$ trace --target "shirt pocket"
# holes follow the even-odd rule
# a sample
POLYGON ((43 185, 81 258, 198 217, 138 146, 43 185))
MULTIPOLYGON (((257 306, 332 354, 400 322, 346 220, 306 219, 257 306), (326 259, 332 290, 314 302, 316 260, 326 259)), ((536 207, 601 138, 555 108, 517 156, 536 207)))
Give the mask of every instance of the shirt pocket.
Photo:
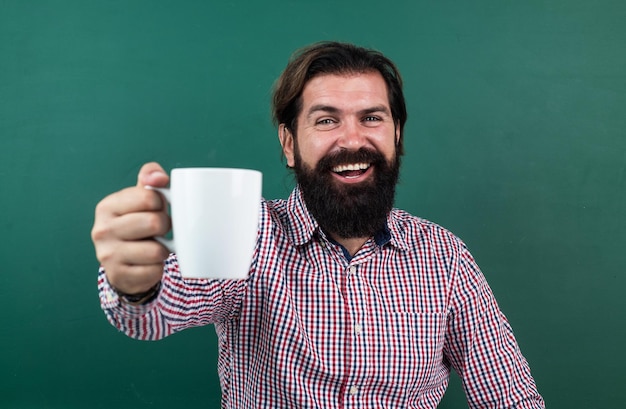
POLYGON ((382 335, 376 344, 374 360, 380 359, 380 373, 377 377, 383 382, 389 382, 407 389, 408 393, 417 393, 440 384, 442 375, 448 373, 443 365, 443 349, 447 320, 447 315, 443 313, 422 313, 391 312, 383 314, 381 323, 382 335))

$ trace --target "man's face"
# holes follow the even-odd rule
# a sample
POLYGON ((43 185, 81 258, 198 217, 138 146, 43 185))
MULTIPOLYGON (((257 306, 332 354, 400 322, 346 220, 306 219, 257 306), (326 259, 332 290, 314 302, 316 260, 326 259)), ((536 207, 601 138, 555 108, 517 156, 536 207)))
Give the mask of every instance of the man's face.
POLYGON ((279 131, 288 165, 293 167, 307 206, 322 228, 341 237, 368 237, 384 226, 387 214, 392 206, 399 169, 399 160, 396 155, 396 148, 399 132, 392 118, 385 81, 378 72, 360 74, 340 75, 323 75, 315 77, 306 84, 302 94, 302 109, 298 117, 295 135, 283 127, 279 131))

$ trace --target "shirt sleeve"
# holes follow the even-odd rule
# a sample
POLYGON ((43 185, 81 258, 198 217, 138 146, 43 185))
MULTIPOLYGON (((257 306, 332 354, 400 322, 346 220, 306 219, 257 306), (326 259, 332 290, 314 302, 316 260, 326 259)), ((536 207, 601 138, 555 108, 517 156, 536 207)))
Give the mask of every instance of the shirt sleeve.
POLYGON ((234 318, 238 315, 242 298, 246 288, 246 280, 232 280, 182 279, 176 255, 172 254, 164 263, 164 272, 159 293, 153 300, 146 304, 134 306, 123 302, 107 281, 104 269, 100 268, 98 275, 98 287, 101 306, 109 322, 118 329, 130 337, 141 340, 157 340, 187 328, 206 325, 234 318))
POLYGON ((451 309, 445 351, 447 358, 461 378, 470 408, 523 408, 534 409, 545 408, 544 401, 538 392, 528 364, 520 350, 509 323, 499 308, 491 290, 468 250, 463 246, 458 260, 453 266, 452 284, 451 309))

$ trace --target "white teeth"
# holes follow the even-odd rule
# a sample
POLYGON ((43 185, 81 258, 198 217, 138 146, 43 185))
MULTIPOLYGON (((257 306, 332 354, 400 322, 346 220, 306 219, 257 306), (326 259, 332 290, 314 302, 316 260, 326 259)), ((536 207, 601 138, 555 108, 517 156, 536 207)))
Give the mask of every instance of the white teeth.
POLYGON ((370 165, 369 163, 357 163, 353 164, 350 164, 340 165, 333 168, 332 167, 332 171, 338 173, 347 171, 364 170, 368 169, 370 165))

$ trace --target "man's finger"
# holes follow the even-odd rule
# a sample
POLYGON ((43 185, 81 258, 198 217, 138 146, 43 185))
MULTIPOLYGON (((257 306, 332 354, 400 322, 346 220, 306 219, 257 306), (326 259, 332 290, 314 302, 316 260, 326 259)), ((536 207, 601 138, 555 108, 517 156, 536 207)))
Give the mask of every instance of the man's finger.
POLYGON ((111 220, 111 230, 115 231, 116 238, 120 240, 127 241, 140 240, 157 236, 164 236, 170 229, 170 219, 168 215, 163 212, 131 212, 111 220))
POLYGON ((166 187, 169 182, 169 177, 167 174, 159 164, 155 162, 151 162, 143 165, 138 175, 137 182, 137 186, 140 187, 150 186, 157 187, 166 187))

